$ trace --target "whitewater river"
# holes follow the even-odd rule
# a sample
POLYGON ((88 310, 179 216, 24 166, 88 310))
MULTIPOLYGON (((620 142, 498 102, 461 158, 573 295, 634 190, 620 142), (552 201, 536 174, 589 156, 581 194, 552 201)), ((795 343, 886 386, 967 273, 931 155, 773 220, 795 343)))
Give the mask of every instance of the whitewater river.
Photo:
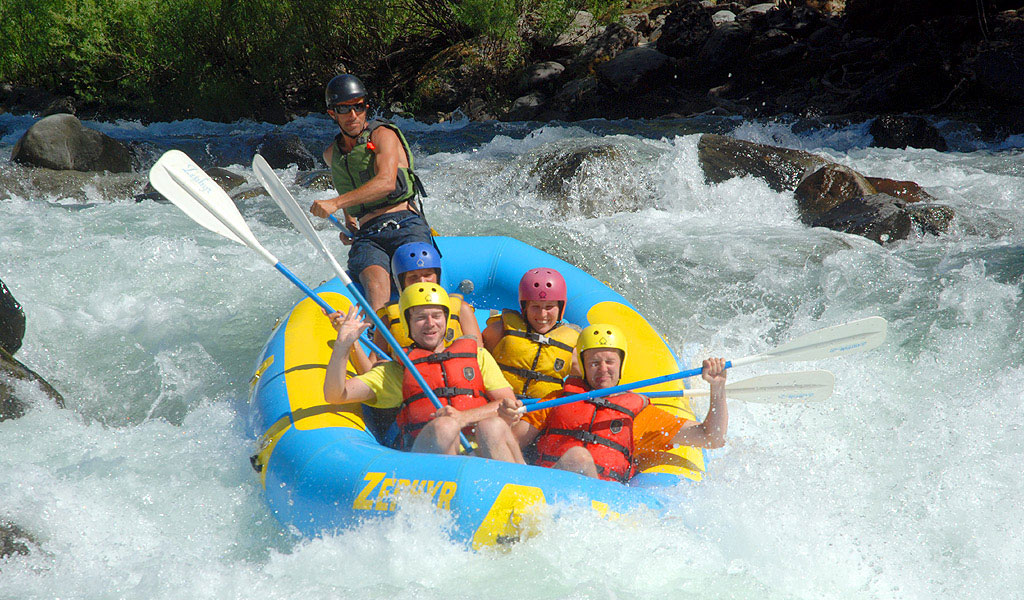
MULTIPOLYGON (((444 516, 416 506, 392 520, 311 540, 292 535, 269 514, 248 458, 252 451, 244 404, 254 360, 276 318, 299 299, 299 292, 251 251, 205 231, 170 204, 103 195, 99 186, 76 198, 31 193, 0 202, 0 274, 29 315, 21 358, 63 393, 69 407, 57 410, 29 385, 21 390, 34 404, 24 418, 0 423, 0 516, 18 523, 37 538, 30 554, 0 559, 0 598, 261 598, 458 599, 483 598, 862 598, 957 599, 1024 598, 1024 327, 1024 159, 1021 138, 981 142, 966 128, 940 123, 955 152, 871 149, 866 125, 824 130, 718 120, 705 122, 593 122, 565 125, 404 123, 429 191, 428 218, 442 234, 515 236, 587 269, 625 295, 678 350, 693 342, 727 358, 753 354, 815 329, 873 315, 890 320, 888 343, 869 353, 804 365, 758 365, 735 370, 734 380, 779 369, 828 368, 837 376, 834 396, 813 406, 766 406, 732 401, 728 447, 711 453, 707 481, 675 490, 679 507, 665 518, 611 523, 586 514, 570 515, 508 551, 472 552, 448 540, 444 516), (699 129, 819 152, 871 176, 914 180, 958 213, 951 233, 881 247, 868 240, 800 224, 792 193, 777 193, 752 177, 706 186, 696 156, 699 129), (559 191, 544 186, 536 165, 569 150, 608 145, 559 191)), ((249 121, 229 125, 194 122, 90 124, 113 136, 157 150, 178 146, 206 165, 211 151, 230 158, 231 169, 252 181, 250 140, 274 127, 249 121)), ((328 277, 328 268, 264 195, 238 202, 257 238, 312 285, 328 277)), ((12 168, 6 158, 31 119, 0 114, 0 170, 12 168)), ((309 117, 283 128, 320 149, 332 134, 325 118, 309 117)), ((303 204, 331 194, 293 188, 303 204)), ((342 257, 346 251, 326 227, 321 234, 342 257)), ((295 169, 278 171, 286 182, 294 181, 295 169)))

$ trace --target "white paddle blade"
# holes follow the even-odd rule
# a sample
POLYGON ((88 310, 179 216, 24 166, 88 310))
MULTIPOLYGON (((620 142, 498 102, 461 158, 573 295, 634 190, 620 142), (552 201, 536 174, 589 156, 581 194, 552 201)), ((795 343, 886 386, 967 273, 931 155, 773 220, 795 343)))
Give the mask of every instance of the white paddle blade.
POLYGON ((325 259, 329 262, 341 281, 348 286, 350 279, 316 233, 307 215, 265 159, 257 153, 253 158, 253 170, 259 180, 275 202, 297 230, 305 236, 325 259))
POLYGON ((800 361, 830 358, 872 349, 879 346, 885 341, 887 330, 887 323, 885 319, 875 316, 812 332, 804 335, 762 355, 764 360, 788 361, 800 361))
POLYGON ((233 202, 223 189, 184 153, 177 150, 170 150, 164 154, 150 170, 150 181, 154 187, 187 215, 200 225, 227 238, 256 250, 271 264, 276 264, 277 260, 259 242, 252 233, 233 202))
POLYGON ((727 397, 754 403, 781 403, 786 404, 824 401, 833 394, 835 378, 831 372, 822 370, 811 371, 771 374, 748 379, 726 386, 727 397))

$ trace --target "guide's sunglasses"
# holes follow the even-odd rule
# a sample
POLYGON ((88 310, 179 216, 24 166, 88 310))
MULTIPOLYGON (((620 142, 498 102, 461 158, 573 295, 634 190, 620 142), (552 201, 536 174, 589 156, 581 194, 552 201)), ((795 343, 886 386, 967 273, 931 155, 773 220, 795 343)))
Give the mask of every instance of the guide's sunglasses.
POLYGON ((364 101, 353 104, 338 104, 332 107, 332 111, 339 115, 345 115, 354 110, 356 113, 361 114, 365 112, 368 107, 368 103, 364 101))

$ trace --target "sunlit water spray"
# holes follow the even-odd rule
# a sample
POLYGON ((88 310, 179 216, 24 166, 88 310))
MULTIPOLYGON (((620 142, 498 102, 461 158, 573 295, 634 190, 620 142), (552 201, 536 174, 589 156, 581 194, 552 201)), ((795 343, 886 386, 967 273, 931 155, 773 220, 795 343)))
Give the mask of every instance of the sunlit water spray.
MULTIPOLYGON (((0 202, 0 275, 27 310, 28 330, 20 357, 64 393, 69 409, 58 410, 28 384, 18 384, 34 406, 24 418, 0 423, 0 513, 37 537, 32 552, 0 561, 0 598, 274 598, 345 597, 444 598, 501 595, 513 598, 1024 598, 1022 435, 1024 235, 1024 167, 1012 140, 985 145, 964 135, 956 153, 870 149, 866 126, 800 132, 778 124, 740 123, 736 136, 823 153, 868 175, 914 180, 958 213, 951 232, 882 247, 861 238, 801 225, 793 197, 750 177, 707 186, 697 160, 697 135, 651 122, 592 122, 570 126, 460 123, 430 126, 405 121, 429 190, 428 217, 444 235, 512 235, 583 267, 631 300, 677 350, 697 342, 703 353, 736 357, 757 353, 808 331, 876 314, 890 320, 889 342, 875 351, 808 365, 832 370, 837 376, 835 396, 813 407, 731 403, 729 445, 712 453, 706 482, 672 490, 677 503, 667 516, 604 521, 573 510, 507 551, 472 552, 448 540, 446 516, 419 505, 402 507, 396 518, 307 541, 291 534, 269 515, 249 463, 245 400, 254 360, 275 321, 300 294, 249 250, 202 229, 171 205, 122 197, 59 198, 33 194, 0 202), (544 187, 544 175, 560 163, 544 160, 598 147, 614 148, 592 153, 557 192, 544 187)), ((238 202, 260 242, 311 285, 329 277, 329 269, 265 196, 238 202)), ((261 123, 214 124, 194 121, 170 124, 120 123, 100 126, 110 135, 151 143, 225 149, 273 129, 261 123)), ((310 117, 285 127, 320 147, 332 136, 326 120, 310 117)), ((31 119, 3 116, 5 155, 31 119)), ((787 368, 777 365, 737 369, 736 379, 787 368)), ((320 226, 321 237, 341 255, 345 252, 331 227, 320 226)), ((292 188, 302 204, 331 194, 292 188)), ((233 170, 254 181, 242 149, 233 170)))

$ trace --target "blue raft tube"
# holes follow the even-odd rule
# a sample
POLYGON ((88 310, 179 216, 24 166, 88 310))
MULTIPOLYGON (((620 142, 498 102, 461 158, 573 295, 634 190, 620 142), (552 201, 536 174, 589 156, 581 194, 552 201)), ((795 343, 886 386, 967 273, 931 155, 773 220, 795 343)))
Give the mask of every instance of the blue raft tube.
MULTIPOLYGON (((588 478, 574 473, 472 457, 406 453, 380 444, 367 408, 359 404, 342 406, 325 403, 322 390, 325 370, 337 334, 316 303, 306 297, 278 321, 261 353, 250 384, 250 427, 259 452, 252 457, 271 510, 280 521, 307 536, 349 528, 369 518, 387 518, 406 496, 419 496, 452 513, 452 536, 478 549, 527 535, 547 506, 584 505, 605 517, 644 507, 660 512, 667 504, 659 489, 678 485, 682 481, 700 481, 704 470, 704 452, 693 447, 636 449, 640 472, 625 485, 588 478)), ((533 267, 555 268, 565 276, 569 293, 565 318, 574 324, 613 323, 629 333, 630 353, 621 381, 637 381, 682 370, 669 346, 623 297, 582 270, 529 245, 508 237, 437 237, 436 242, 443 255, 442 284, 448 291, 462 293, 475 308, 482 324, 490 309, 518 307, 517 293, 520 276, 533 267)), ((344 311, 353 303, 341 281, 333 279, 315 289, 334 308, 344 311)), ((656 399, 655 405, 680 418, 695 419, 685 397, 656 399)), ((679 380, 643 389, 647 391, 683 389, 679 380)), ((642 427, 642 414, 635 426, 642 427)))

